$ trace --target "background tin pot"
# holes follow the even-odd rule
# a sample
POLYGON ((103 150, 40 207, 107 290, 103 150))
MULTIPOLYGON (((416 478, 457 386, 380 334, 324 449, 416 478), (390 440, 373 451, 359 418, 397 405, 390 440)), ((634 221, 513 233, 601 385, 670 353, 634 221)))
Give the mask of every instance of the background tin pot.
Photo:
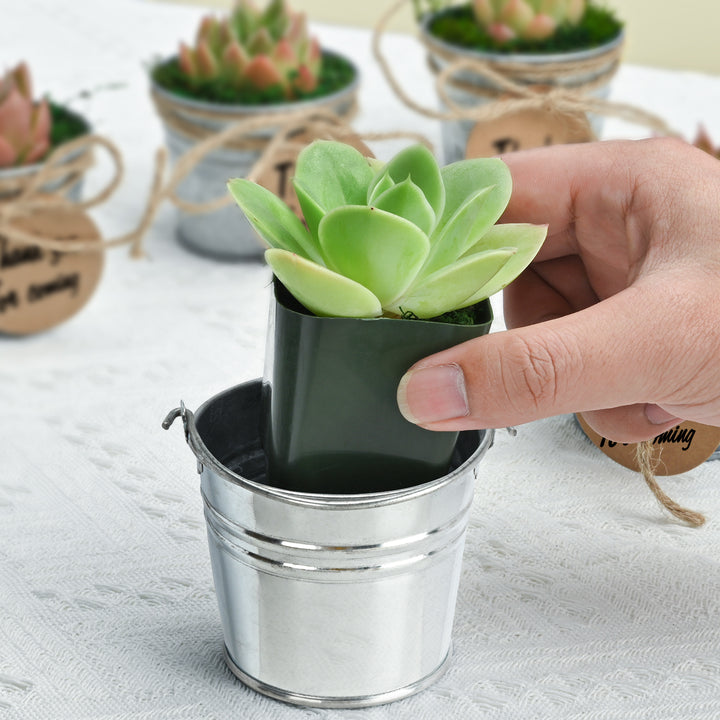
MULTIPOLYGON (((40 171, 44 164, 41 162, 23 166, 0 169, 0 201, 11 198, 19 192, 32 177, 40 171)), ((62 174, 42 186, 41 191, 45 193, 55 193, 61 190, 63 195, 74 202, 80 202, 82 194, 83 181, 84 175, 80 173, 69 172, 66 174, 62 174)), ((67 163, 75 163, 82 155, 92 152, 87 148, 79 148, 78 150, 67 155, 63 160, 67 163)), ((63 108, 63 112, 74 116, 85 125, 85 134, 90 133, 91 128, 85 119, 75 113, 63 108)))
POLYGON ((420 320, 324 318, 309 314, 276 278, 267 343, 263 409, 263 443, 268 459, 268 482, 279 487, 310 492, 339 493, 372 492, 412 486, 446 474, 458 433, 430 432, 408 422, 397 409, 396 392, 401 377, 414 362, 428 355, 489 332, 493 314, 489 301, 482 302, 477 325, 458 325, 420 320))
POLYGON ((419 691, 440 676, 448 661, 465 534, 478 462, 492 443, 492 431, 461 432, 448 475, 411 489, 363 495, 317 495, 281 490, 264 485, 264 462, 259 433, 261 382, 255 381, 229 389, 207 401, 193 414, 180 407, 169 414, 163 425, 167 428, 178 415, 183 417, 188 444, 198 459, 213 574, 226 648, 226 661, 240 679, 260 692, 291 703, 330 707, 359 707, 393 701, 419 691))
MULTIPOLYGON (((435 16, 430 14, 422 23, 422 34, 429 52, 429 63, 440 71, 455 61, 464 60, 493 63, 502 63, 503 69, 511 80, 524 85, 556 86, 567 88, 580 88, 594 83, 605 75, 610 77, 612 68, 616 61, 616 51, 624 41, 623 31, 612 41, 592 49, 553 54, 510 54, 479 51, 460 47, 446 42, 430 33, 428 29, 435 16), (580 63, 586 63, 597 58, 598 62, 577 73, 558 72, 552 68, 565 65, 569 69, 580 63), (523 74, 523 67, 530 65, 534 72, 523 74), (547 75, 542 74, 543 65, 548 67, 547 75)), ((482 91, 492 91, 497 90, 488 79, 470 70, 464 70, 455 75, 458 85, 448 84, 447 91, 449 99, 463 107, 471 107, 492 101, 492 95, 484 97, 482 91), (473 87, 481 92, 473 92, 473 87)), ((442 122, 442 136, 445 163, 450 163, 466 157, 466 150, 470 134, 475 124, 471 119, 442 122)), ((610 92, 610 80, 593 88, 589 93, 592 97, 607 99, 610 92)), ((601 134, 603 123, 603 117, 592 114, 587 117, 596 136, 601 134)))
MULTIPOLYGON (((344 88, 326 97, 281 104, 261 105, 224 104, 192 100, 172 93, 153 82, 153 92, 172 103, 174 110, 182 120, 213 132, 219 132, 235 122, 263 115, 278 116, 277 124, 271 123, 251 136, 262 144, 270 141, 283 123, 283 118, 291 113, 314 108, 329 109, 342 118, 353 109, 359 78, 357 68, 353 65, 355 71, 354 80, 344 88), (198 117, 197 110, 204 116, 198 117)), ((266 249, 237 205, 233 203, 210 213, 193 214, 177 209, 177 237, 184 246, 199 254, 223 260, 242 260, 261 257, 266 249)), ((242 150, 223 147, 204 156, 178 187, 177 195, 180 199, 199 204, 211 201, 225 194, 227 181, 234 177, 246 177, 261 155, 261 149, 242 150)), ((163 127, 171 161, 175 163, 196 144, 195 140, 163 121, 163 127)))

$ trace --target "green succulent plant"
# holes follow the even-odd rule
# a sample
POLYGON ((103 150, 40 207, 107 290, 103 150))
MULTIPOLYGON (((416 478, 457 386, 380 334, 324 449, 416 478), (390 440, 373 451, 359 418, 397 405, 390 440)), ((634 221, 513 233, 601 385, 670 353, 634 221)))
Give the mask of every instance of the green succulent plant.
POLYGON ((547 227, 527 224, 496 224, 510 199, 512 184, 508 167, 499 159, 468 159, 440 168, 431 152, 421 144, 404 149, 386 164, 367 158, 349 145, 332 141, 314 141, 299 154, 293 183, 305 220, 305 225, 280 198, 261 186, 242 178, 229 181, 229 190, 261 238, 270 246, 264 256, 277 277, 306 309, 319 316, 358 317, 400 316, 408 312, 420 318, 430 318, 475 304, 505 287, 531 262, 546 236, 547 227))

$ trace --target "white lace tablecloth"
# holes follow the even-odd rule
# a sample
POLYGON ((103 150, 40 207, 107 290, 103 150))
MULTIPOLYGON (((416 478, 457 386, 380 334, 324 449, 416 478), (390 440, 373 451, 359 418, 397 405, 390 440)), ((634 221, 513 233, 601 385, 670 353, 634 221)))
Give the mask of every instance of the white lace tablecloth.
MULTIPOLYGON (((466 719, 717 720, 720 708, 720 462, 662 481, 667 493, 710 518, 704 529, 692 530, 664 516, 639 477, 608 460, 587 441, 570 416, 523 426, 515 439, 500 431, 482 466, 469 530, 454 635, 454 660, 448 673, 428 691, 392 705, 354 712, 295 708, 271 701, 245 688, 225 667, 194 459, 178 426, 164 433, 160 421, 182 399, 193 409, 219 390, 262 375, 269 273, 261 264, 221 264, 188 254, 173 239, 173 209, 165 207, 146 238, 148 259, 133 262, 122 249, 109 253, 103 279, 92 301, 77 317, 47 333, 22 339, 0 337, 0 718, 4 720, 127 719, 210 720, 268 718, 466 719)), ((0 55, 4 68, 26 58, 34 69, 37 89, 64 101, 87 89, 93 94, 74 103, 124 153, 127 175, 120 191, 93 215, 107 237, 130 229, 140 214, 150 182, 153 152, 163 140, 149 100, 144 65, 154 55, 172 54, 180 37, 190 38, 201 10, 132 0, 6 1, 0 25, 0 55)), ((615 82, 614 97, 657 111, 688 137, 701 120, 720 139, 720 78, 625 66, 615 82)), ((320 39, 356 58, 364 73, 358 130, 416 130, 439 142, 438 126, 408 111, 395 100, 370 57, 368 32, 320 25, 320 39)), ((394 35, 385 42, 393 63, 421 100, 434 103, 421 52, 415 40, 394 35)), ((607 122, 606 135, 642 135, 645 131, 607 122)), ((377 144, 377 155, 388 157, 395 147, 377 144)))

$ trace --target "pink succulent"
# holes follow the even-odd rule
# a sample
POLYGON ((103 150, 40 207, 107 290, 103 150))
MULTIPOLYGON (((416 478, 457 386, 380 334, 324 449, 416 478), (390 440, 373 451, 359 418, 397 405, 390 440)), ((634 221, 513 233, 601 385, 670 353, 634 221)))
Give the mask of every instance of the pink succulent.
POLYGON ((489 35, 497 42, 501 44, 517 38, 537 40, 546 39, 554 34, 558 26, 565 23, 578 24, 585 12, 586 0, 473 0, 473 10, 478 23, 485 28, 489 35))
POLYGON ((51 113, 46 99, 36 103, 32 100, 32 86, 29 69, 25 63, 20 63, 17 67, 5 74, 0 80, 0 167, 7 167, 31 164, 40 160, 46 154, 50 147, 51 113))
POLYGON ((305 14, 290 12, 284 0, 271 0, 266 9, 261 11, 249 0, 237 0, 232 13, 227 17, 220 19, 208 15, 200 22, 194 49, 181 42, 178 58, 179 66, 185 74, 194 79, 222 78, 240 91, 251 88, 262 90, 278 85, 289 99, 299 92, 310 92, 316 88, 321 67, 322 52, 316 39, 309 36, 305 14))

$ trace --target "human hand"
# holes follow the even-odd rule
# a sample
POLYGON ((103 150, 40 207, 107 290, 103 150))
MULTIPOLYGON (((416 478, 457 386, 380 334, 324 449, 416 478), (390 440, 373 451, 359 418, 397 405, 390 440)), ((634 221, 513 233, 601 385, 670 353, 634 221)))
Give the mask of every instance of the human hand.
POLYGON ((501 222, 549 223, 548 238, 533 264, 505 290, 504 307, 508 331, 492 333, 421 360, 403 377, 398 390, 398 404, 407 419, 433 431, 510 426, 558 414, 581 411, 590 425, 603 436, 619 442, 636 442, 654 437, 683 419, 720 426, 720 161, 678 140, 657 139, 551 147, 503 156, 513 175, 515 191, 501 222))

